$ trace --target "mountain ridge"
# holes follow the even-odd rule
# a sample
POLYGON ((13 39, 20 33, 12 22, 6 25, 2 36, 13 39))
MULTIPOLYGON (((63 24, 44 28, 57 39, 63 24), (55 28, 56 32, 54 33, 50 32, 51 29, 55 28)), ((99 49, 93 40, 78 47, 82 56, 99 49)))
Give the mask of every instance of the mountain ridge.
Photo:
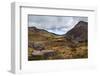
POLYGON ((58 36, 61 37, 59 36, 64 37, 68 39, 73 39, 71 40, 75 39, 77 41, 87 41, 88 32, 87 34, 88 30, 88 23, 83 21, 81 21, 77 23, 74 27, 75 28, 73 28, 64 34, 63 35, 59 35, 48 31, 43 29, 38 29, 38 28, 34 26, 35 27, 28 27, 28 30, 34 33, 35 33, 39 34, 37 33, 44 34, 50 34, 49 37, 50 35, 56 37, 54 36, 58 36))
POLYGON ((65 34, 65 35, 67 39, 72 39, 73 41, 73 39, 77 41, 87 41, 88 39, 88 23, 83 21, 80 21, 80 22, 76 24, 74 28, 73 28, 65 34))
POLYGON ((77 23, 74 28, 73 28, 67 32, 65 33, 67 34, 61 35, 60 36, 53 33, 49 32, 48 31, 43 29, 39 29, 36 27, 28 27, 28 60, 40 60, 55 59, 68 59, 83 58, 87 58, 88 56, 88 50, 87 46, 88 34, 87 35, 88 31, 88 23, 83 21, 81 21, 77 23), (39 50, 48 52, 46 53, 46 58, 44 54, 43 55, 39 55, 38 57, 38 55, 34 56, 31 54, 34 54, 38 52, 39 52, 39 50), (51 53, 47 51, 50 51, 51 49, 52 53, 51 53))

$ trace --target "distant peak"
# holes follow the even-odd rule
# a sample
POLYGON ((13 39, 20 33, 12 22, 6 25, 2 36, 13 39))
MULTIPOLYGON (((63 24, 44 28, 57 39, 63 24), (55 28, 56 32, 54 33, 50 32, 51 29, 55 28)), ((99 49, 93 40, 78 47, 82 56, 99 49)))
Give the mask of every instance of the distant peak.
POLYGON ((83 21, 79 21, 78 24, 85 23, 86 24, 88 22, 83 21))

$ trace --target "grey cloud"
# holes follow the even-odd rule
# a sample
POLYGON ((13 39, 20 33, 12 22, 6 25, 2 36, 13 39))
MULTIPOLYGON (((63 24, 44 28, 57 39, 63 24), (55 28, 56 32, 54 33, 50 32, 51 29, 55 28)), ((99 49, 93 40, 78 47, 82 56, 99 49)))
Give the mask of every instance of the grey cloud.
POLYGON ((33 15, 29 15, 28 19, 29 18, 28 22, 29 21, 28 27, 29 26, 30 27, 34 26, 38 28, 48 30, 46 31, 52 32, 58 34, 64 34, 65 33, 74 27, 74 25, 75 25, 80 21, 86 21, 87 23, 88 19, 87 17, 82 17, 76 16, 78 17, 74 16, 70 17, 72 16, 43 16, 33 15))

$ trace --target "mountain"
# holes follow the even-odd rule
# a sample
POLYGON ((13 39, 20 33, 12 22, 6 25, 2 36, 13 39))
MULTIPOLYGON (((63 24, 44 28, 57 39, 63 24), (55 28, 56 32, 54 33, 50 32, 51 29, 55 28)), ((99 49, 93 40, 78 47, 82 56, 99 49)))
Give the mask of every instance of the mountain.
MULTIPOLYGON (((29 44, 33 44, 33 40, 35 42, 44 42, 42 41, 46 42, 47 41, 48 42, 49 41, 53 42, 51 41, 60 41, 64 42, 65 41, 66 42, 67 40, 67 44, 71 44, 72 45, 74 41, 74 43, 83 42, 87 42, 88 40, 88 23, 83 21, 81 21, 77 23, 74 28, 73 28, 65 34, 63 35, 58 35, 47 31, 43 29, 39 29, 35 27, 28 27, 28 38, 29 44)), ((76 45, 75 43, 74 45, 76 45)))
POLYGON ((68 39, 73 40, 71 41, 83 42, 88 40, 88 23, 83 21, 80 21, 80 22, 76 24, 74 28, 73 28, 65 34, 65 37, 68 39))
POLYGON ((40 29, 36 27, 28 27, 28 60, 41 60, 56 59, 68 59, 83 58, 87 58, 88 56, 88 50, 87 43, 88 37, 87 39, 88 35, 88 23, 83 21, 81 21, 77 23, 74 28, 73 28, 69 31, 65 33, 67 34, 62 35, 58 35, 47 31, 43 29, 40 29), (44 54, 42 56, 41 54, 39 55, 34 56, 31 54, 36 54, 40 52, 40 51, 43 52, 47 53, 46 54, 46 58, 44 54), (52 50, 52 54, 51 52, 52 50))
POLYGON ((63 36, 58 35, 47 31, 43 29, 39 29, 35 27, 28 27, 28 34, 29 40, 36 41, 44 41, 49 40, 54 38, 63 37, 63 36))
POLYGON ((29 45, 27 46, 32 47, 33 44, 35 43, 39 43, 39 44, 48 42, 47 43, 49 42, 56 41, 62 41, 60 40, 65 41, 65 39, 63 35, 62 36, 60 35, 55 34, 47 31, 43 29, 39 29, 36 27, 28 27, 28 43, 29 45))
MULTIPOLYGON (((33 33, 34 35, 35 33, 39 34, 43 33, 44 34, 48 34, 49 33, 51 35, 55 36, 56 35, 57 37, 57 34, 49 32, 43 29, 38 29, 38 28, 34 26, 35 27, 28 27, 28 31, 33 33)), ((58 34, 58 36, 59 36, 59 35, 58 34)))

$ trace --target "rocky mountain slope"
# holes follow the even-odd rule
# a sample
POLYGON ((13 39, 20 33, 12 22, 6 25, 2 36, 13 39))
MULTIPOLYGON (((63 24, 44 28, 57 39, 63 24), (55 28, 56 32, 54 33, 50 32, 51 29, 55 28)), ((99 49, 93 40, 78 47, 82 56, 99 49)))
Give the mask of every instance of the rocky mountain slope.
POLYGON ((79 23, 75 25, 76 26, 65 34, 63 35, 58 35, 47 31, 43 29, 39 29, 35 27, 28 27, 28 60, 44 60, 53 59, 51 60, 56 59, 65 59, 86 58, 88 57, 88 53, 87 44, 88 38, 87 40, 88 34, 87 35, 88 31, 88 23, 86 22, 80 21, 79 23), (34 56, 31 54, 37 51, 48 51, 50 50, 54 52, 50 53, 49 52, 45 54, 37 56, 34 56))
POLYGON ((88 37, 88 23, 86 22, 81 21, 77 24, 76 25, 73 29, 72 29, 66 33, 65 37, 72 40, 78 41, 82 42, 80 41, 87 41, 88 37))

